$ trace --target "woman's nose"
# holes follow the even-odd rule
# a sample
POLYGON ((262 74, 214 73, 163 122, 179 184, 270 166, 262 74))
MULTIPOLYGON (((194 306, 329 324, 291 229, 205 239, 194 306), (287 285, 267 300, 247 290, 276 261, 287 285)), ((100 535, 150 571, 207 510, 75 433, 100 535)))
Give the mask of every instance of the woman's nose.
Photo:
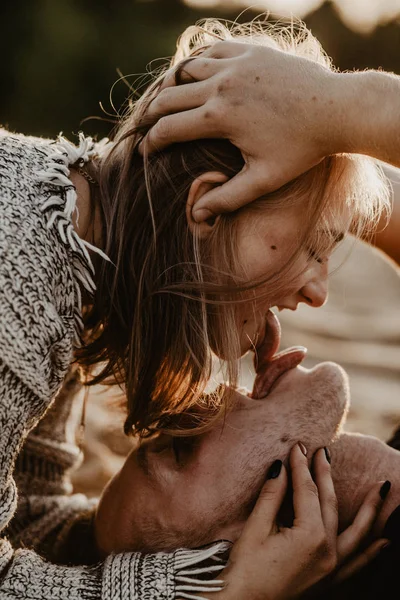
POLYGON ((321 307, 326 303, 328 296, 328 261, 326 263, 319 265, 317 271, 312 274, 305 284, 299 291, 299 301, 304 302, 310 306, 315 307, 321 307))

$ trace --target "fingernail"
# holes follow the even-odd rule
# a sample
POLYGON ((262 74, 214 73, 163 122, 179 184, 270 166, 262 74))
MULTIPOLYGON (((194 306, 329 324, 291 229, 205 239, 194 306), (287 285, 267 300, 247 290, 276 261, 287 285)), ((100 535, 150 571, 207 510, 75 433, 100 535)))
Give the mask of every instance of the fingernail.
POLYGON ((331 455, 329 449, 326 447, 324 447, 324 450, 327 462, 330 464, 331 464, 331 455))
POLYGON ((380 496, 382 499, 383 500, 386 498, 390 490, 391 486, 391 482, 388 480, 386 480, 381 487, 379 492, 380 496))
POLYGON ((298 445, 301 451, 304 455, 305 456, 307 456, 307 449, 303 443, 302 442, 298 442, 298 445))
POLYGON ((281 471, 282 465, 282 461, 280 460, 275 460, 272 464, 267 473, 267 477, 266 478, 267 480, 272 479, 274 479, 278 477, 281 471))

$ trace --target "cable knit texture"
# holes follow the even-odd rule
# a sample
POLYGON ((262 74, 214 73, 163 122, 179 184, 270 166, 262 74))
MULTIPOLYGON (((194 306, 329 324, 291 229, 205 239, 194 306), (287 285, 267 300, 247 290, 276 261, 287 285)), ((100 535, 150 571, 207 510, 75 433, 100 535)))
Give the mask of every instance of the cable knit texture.
POLYGON ((226 544, 220 543, 201 550, 179 550, 171 554, 145 555, 130 553, 109 556, 105 562, 92 566, 61 565, 50 562, 58 544, 77 515, 93 510, 95 504, 79 494, 72 494, 68 471, 80 462, 71 424, 72 405, 68 399, 75 395, 76 373, 71 369, 74 347, 80 343, 82 288, 89 294, 94 292, 93 267, 88 251, 102 252, 79 238, 73 227, 72 216, 76 208, 76 191, 69 178, 69 166, 83 164, 103 148, 80 134, 78 147, 62 138, 52 141, 15 135, 0 130, 0 599, 58 600, 121 599, 155 600, 180 598, 197 599, 202 591, 210 592, 221 589, 222 582, 214 578, 222 568, 221 553, 226 550, 226 544))

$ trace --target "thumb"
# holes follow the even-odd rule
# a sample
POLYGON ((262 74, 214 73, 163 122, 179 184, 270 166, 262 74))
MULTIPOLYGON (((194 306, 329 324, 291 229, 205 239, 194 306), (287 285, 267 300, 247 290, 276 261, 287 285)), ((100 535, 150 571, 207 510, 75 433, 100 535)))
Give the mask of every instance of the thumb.
POLYGON ((276 528, 276 518, 285 496, 287 488, 288 482, 287 472, 281 460, 276 460, 270 467, 267 475, 267 479, 262 488, 253 511, 247 521, 239 541, 246 543, 247 538, 253 542, 257 540, 265 540, 276 528))
POLYGON ((215 187, 202 196, 193 208, 193 217, 195 221, 199 223, 221 214, 234 211, 279 187, 282 184, 274 178, 269 179, 264 165, 260 169, 255 162, 250 164, 246 164, 240 172, 221 186, 215 187))

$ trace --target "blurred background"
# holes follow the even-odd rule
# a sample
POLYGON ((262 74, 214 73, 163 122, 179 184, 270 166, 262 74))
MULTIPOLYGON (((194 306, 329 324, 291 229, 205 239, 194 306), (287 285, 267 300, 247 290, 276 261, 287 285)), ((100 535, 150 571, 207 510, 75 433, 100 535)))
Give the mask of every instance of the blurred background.
MULTIPOLYGON (((121 73, 133 84, 148 67, 158 67, 160 58, 172 55, 178 35, 188 26, 205 17, 217 17, 231 20, 248 21, 264 11, 270 11, 272 19, 293 14, 304 19, 338 67, 343 70, 379 68, 400 74, 400 0, 267 0, 255 3, 236 0, 95 0, 15 0, 0 3, 0 21, 3 25, 0 39, 1 71, 0 124, 12 130, 35 135, 54 137, 61 131, 73 140, 75 133, 81 130, 98 138, 109 135, 113 124, 105 119, 113 119, 125 102, 129 91, 125 83, 120 81, 111 89, 121 73)), ((350 248, 344 245, 339 251, 331 282, 330 300, 322 310, 312 311, 303 306, 295 315, 286 311, 280 315, 283 328, 283 347, 294 344, 306 345, 309 350, 308 367, 322 360, 334 360, 343 364, 350 374, 352 405, 347 426, 349 430, 374 434, 386 441, 400 420, 400 281, 395 263, 386 260, 380 252, 362 243, 350 248)), ((107 392, 95 390, 90 393, 87 411, 85 437, 85 461, 74 477, 76 490, 96 495, 122 462, 132 443, 121 434, 124 415, 107 392)), ((397 170, 387 169, 393 185, 395 203, 400 203, 400 178, 397 170)), ((251 359, 244 359, 243 382, 252 387, 251 359)))
MULTIPOLYGON (((81 125, 81 121, 90 116, 105 116, 99 106, 100 101, 107 112, 114 113, 109 98, 111 87, 118 77, 117 68, 126 76, 143 73, 150 62, 173 54, 177 37, 185 28, 201 18, 212 16, 235 20, 242 11, 239 21, 248 21, 264 11, 271 11, 273 17, 292 14, 303 18, 340 69, 381 68, 400 73, 400 0, 264 0, 260 2, 201 0, 15 0, 0 3, 0 21, 3 25, 0 38, 1 68, 0 123, 20 132, 53 137, 61 130, 67 135, 82 129, 89 134, 108 135, 110 123, 89 121, 81 125)), ((126 97, 127 87, 121 82, 113 89, 113 103, 117 109, 126 97)), ((134 75, 128 80, 135 81, 134 75)))

